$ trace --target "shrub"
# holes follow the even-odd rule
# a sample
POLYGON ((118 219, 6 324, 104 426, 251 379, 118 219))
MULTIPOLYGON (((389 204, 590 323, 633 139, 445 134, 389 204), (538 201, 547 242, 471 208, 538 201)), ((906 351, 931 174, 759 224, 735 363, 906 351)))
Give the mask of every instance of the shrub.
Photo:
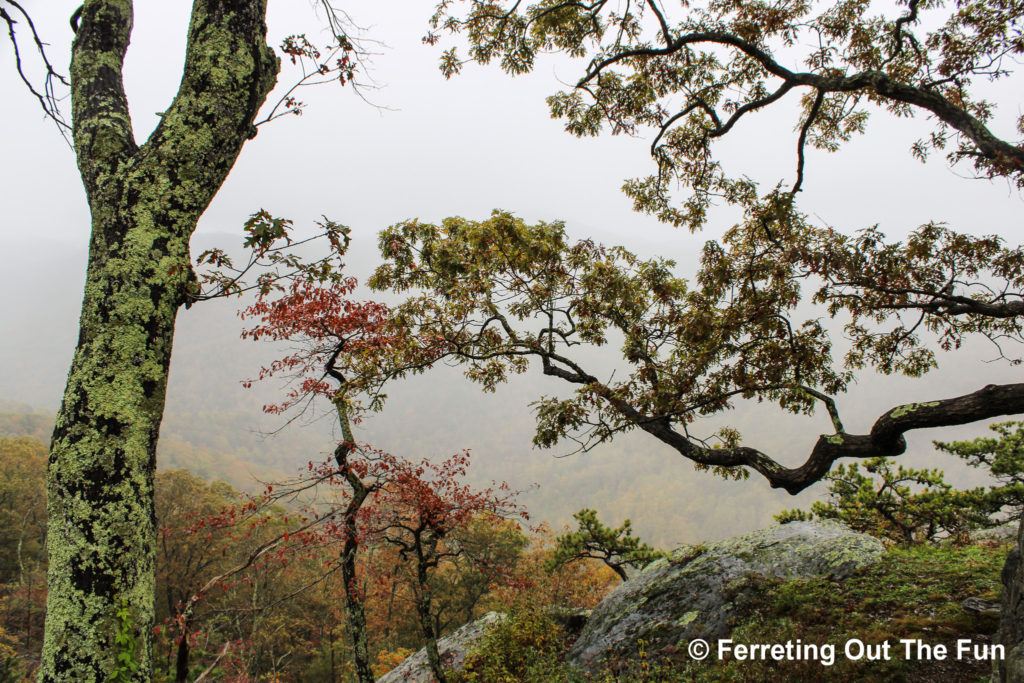
POLYGON ((449 677, 453 683, 518 683, 522 681, 569 681, 569 669, 560 661, 566 644, 566 634, 563 628, 536 607, 522 607, 512 611, 507 620, 497 624, 481 639, 477 648, 467 656, 463 670, 449 677))
POLYGON ((813 518, 838 520, 857 530, 900 544, 933 541, 947 536, 963 541, 971 528, 991 525, 989 495, 983 489, 957 490, 945 482, 940 470, 917 470, 900 466, 894 469, 889 458, 880 457, 865 460, 862 472, 858 464, 841 465, 824 477, 829 483, 829 500, 814 503, 810 512, 799 510, 786 510, 774 517, 780 522, 805 521, 813 518))

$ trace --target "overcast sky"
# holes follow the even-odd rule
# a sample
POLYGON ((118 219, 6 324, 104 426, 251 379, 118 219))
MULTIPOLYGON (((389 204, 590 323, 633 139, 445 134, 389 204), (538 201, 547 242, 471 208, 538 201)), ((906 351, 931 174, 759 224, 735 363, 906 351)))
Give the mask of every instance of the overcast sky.
MULTIPOLYGON (((332 84, 303 92, 307 113, 268 124, 245 146, 238 163, 199 225, 199 234, 238 233, 245 218, 260 207, 294 220, 301 231, 321 215, 352 226, 360 276, 370 270, 376 231, 412 216, 435 222, 450 214, 483 219, 496 207, 511 210, 531 221, 565 219, 571 234, 625 245, 644 256, 657 254, 677 259, 688 277, 704 239, 718 236, 730 223, 728 214, 718 215, 703 235, 693 236, 636 213, 620 189, 625 179, 650 174, 649 139, 605 136, 580 140, 570 136, 549 115, 544 98, 576 79, 581 65, 562 58, 541 58, 533 74, 512 79, 493 67, 468 66, 463 75, 446 82, 436 67, 441 48, 421 43, 433 4, 427 0, 357 0, 343 5, 369 39, 380 41, 370 75, 381 87, 364 93, 377 107, 332 84)), ((15 76, 10 46, 0 44, 0 87, 5 96, 0 176, 3 205, 0 227, 8 263, 0 272, 0 317, 6 329, 0 341, 0 396, 55 407, 75 340, 74 301, 80 301, 90 220, 73 154, 15 76), (49 250, 61 258, 45 260, 49 250)), ((999 234, 1019 244, 1024 201, 1003 182, 965 180, 939 157, 922 166, 907 150, 929 130, 926 121, 894 120, 885 114, 872 117, 867 133, 833 156, 810 150, 801 204, 805 211, 847 231, 875 224, 894 237, 934 218, 973 234, 999 234)), ((137 139, 144 141, 173 96, 179 82, 190 2, 183 0, 137 3, 135 28, 126 63, 125 80, 137 139)), ((734 173, 745 173, 769 185, 794 179, 795 109, 779 107, 744 119, 716 150, 734 173)), ((892 378, 860 386, 840 403, 872 408, 974 390, 985 382, 1006 380, 1006 365, 978 363, 978 352, 952 359, 943 370, 915 384, 892 378)), ((28 2, 55 64, 66 69, 72 34, 67 22, 78 1, 28 2)), ((313 38, 324 35, 308 0, 271 0, 269 43, 276 46, 288 34, 306 32, 313 38)), ((1019 76, 992 91, 991 100, 1012 103, 998 112, 993 132, 1013 140, 1012 120, 1020 114, 1024 80, 1019 76)), ((297 76, 286 64, 271 104, 297 76)), ((176 345, 202 333, 184 319, 176 345)), ((937 434, 919 434, 911 442, 922 451, 937 434)), ((806 438, 812 440, 825 419, 818 415, 806 438)), ((799 442, 794 455, 807 452, 799 442)))
MULTIPOLYGON (((434 222, 452 214, 484 219, 494 207, 511 210, 530 220, 565 219, 571 234, 625 245, 643 255, 659 254, 679 260, 683 276, 690 276, 703 240, 720 234, 732 222, 725 212, 697 237, 636 213, 620 189, 624 179, 650 174, 649 140, 607 135, 579 140, 564 132, 560 122, 549 117, 545 97, 577 78, 581 64, 564 58, 542 57, 531 75, 511 79, 495 67, 468 66, 463 74, 446 82, 436 66, 441 49, 421 43, 433 3, 423 0, 352 0, 344 6, 375 53, 368 76, 380 87, 363 92, 373 105, 334 83, 304 90, 300 97, 310 105, 302 117, 286 117, 261 127, 258 136, 246 145, 230 177, 201 220, 198 234, 238 233, 245 218, 260 207, 293 220, 301 232, 322 214, 353 227, 355 272, 362 277, 373 267, 375 235, 383 227, 414 216, 434 222)), ((898 120, 884 114, 873 116, 866 134, 832 155, 810 150, 801 204, 805 211, 848 232, 877 222, 888 235, 899 236, 929 220, 945 220, 955 228, 976 234, 997 233, 1019 244, 1024 199, 1004 183, 965 179, 938 155, 924 165, 910 157, 909 146, 929 130, 926 120, 898 120)), ((17 278, 26 267, 39 285, 80 292, 90 217, 72 152, 16 77, 8 44, 0 47, 0 81, 6 100, 0 185, 4 197, 0 228, 14 267, 1 274, 0 319, 7 321, 46 315, 29 301, 18 311, 17 278), (42 260, 49 245, 64 245, 56 252, 76 255, 78 261, 54 274, 42 260)), ((135 26, 125 66, 125 79, 136 136, 143 142, 172 98, 179 82, 190 4, 184 0, 137 3, 135 26)), ((781 180, 793 182, 796 109, 782 105, 745 118, 717 149, 731 172, 747 174, 770 186, 781 180)), ((67 65, 72 34, 67 21, 78 3, 64 0, 29 4, 54 64, 67 65)), ((310 0, 271 0, 269 42, 276 47, 284 36, 302 31, 323 42, 326 34, 310 0)), ((1020 113, 1024 79, 1019 75, 990 92, 992 101, 1005 103, 991 127, 996 133, 1013 140, 1012 122, 1020 113)), ((286 62, 271 104, 299 74, 286 62)), ((26 355, 37 351, 28 331, 1 348, 20 343, 26 355)), ((29 53, 31 45, 23 32, 22 47, 29 53)), ((982 372, 1003 372, 992 365, 982 372)))
MULTIPOLYGON (((201 232, 235 232, 246 215, 262 207, 306 225, 321 214, 354 227, 357 241, 394 222, 414 216, 434 221, 451 214, 480 218, 498 206, 532 219, 566 219, 571 231, 677 256, 685 263, 700 240, 632 212, 630 201, 619 191, 624 179, 649 173, 648 140, 609 136, 579 140, 563 132, 561 123, 549 118, 544 98, 578 76, 579 65, 562 58, 540 58, 535 74, 511 79, 495 67, 468 66, 464 74, 446 82, 436 68, 440 49, 421 44, 432 3, 422 0, 356 1, 343 6, 377 45, 371 76, 382 87, 365 93, 379 109, 334 84, 306 90, 301 97, 311 105, 303 117, 287 117, 262 128, 257 138, 247 144, 232 174, 200 224, 201 232)), ((802 206, 823 219, 849 229, 877 222, 894 235, 930 219, 943 219, 966 231, 1013 235, 1021 224, 1022 200, 1004 184, 963 180, 939 158, 924 166, 909 157, 908 147, 925 129, 922 122, 900 121, 875 115, 867 134, 835 156, 811 152, 802 206)), ((85 244, 88 232, 87 208, 71 152, 15 78, 10 48, 0 48, 0 78, 6 98, 2 174, 5 231, 19 238, 85 244)), ((125 80, 137 138, 144 141, 172 97, 179 81, 190 2, 176 1, 137 3, 135 27, 126 63, 125 80)), ((772 184, 793 177, 795 139, 793 109, 783 107, 748 118, 719 148, 730 167, 772 184)), ((67 21, 78 2, 28 3, 59 67, 67 63, 71 32, 67 21)), ((300 32, 325 38, 308 0, 271 0, 270 43, 277 46, 284 35, 300 32)), ((286 66, 278 85, 290 84, 297 73, 286 66)), ((1007 124, 1021 106, 1018 100, 998 123, 1007 124)), ((726 226, 720 222, 709 229, 711 237, 726 226)), ((995 130, 1013 138, 1009 125, 995 130)))

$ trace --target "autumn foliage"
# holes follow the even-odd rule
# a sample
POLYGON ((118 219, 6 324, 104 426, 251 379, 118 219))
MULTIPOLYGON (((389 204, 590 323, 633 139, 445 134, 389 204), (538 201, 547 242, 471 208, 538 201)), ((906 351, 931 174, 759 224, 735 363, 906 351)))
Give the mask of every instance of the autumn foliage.
MULTIPOLYGON (((473 546, 462 541, 461 534, 483 518, 527 517, 514 500, 517 494, 504 483, 479 491, 465 483, 470 457, 468 450, 438 462, 397 457, 356 441, 352 430, 363 410, 383 408, 381 387, 388 378, 387 368, 396 365, 409 348, 420 349, 404 326, 390 324, 390 309, 381 303, 355 301, 356 279, 342 274, 340 260, 349 243, 331 240, 338 260, 323 260, 314 267, 295 260, 295 271, 258 290, 255 302, 240 312, 242 319, 256 323, 242 333, 249 340, 289 341, 293 352, 261 369, 256 380, 285 375, 291 382, 284 401, 264 407, 267 412, 278 413, 325 398, 336 414, 342 437, 329 460, 317 465, 311 461, 300 477, 267 488, 261 499, 248 502, 243 508, 245 521, 257 518, 269 506, 287 501, 300 505, 290 529, 257 546, 244 562, 204 585, 186 604, 185 621, 202 594, 226 579, 277 560, 284 564, 319 558, 323 578, 338 572, 354 676, 361 681, 373 681, 367 599, 390 581, 389 613, 398 598, 412 603, 436 678, 445 680, 436 645, 442 629, 431 583, 434 575, 450 566, 488 574, 492 581, 501 574, 485 560, 475 567, 473 546), (374 554, 392 557, 386 566, 375 562, 374 554), (302 496, 316 499, 300 504, 302 496), (322 264, 333 264, 333 269, 325 271, 322 264), (388 566, 386 577, 377 569, 388 566)), ((236 524, 237 512, 210 519, 211 525, 236 524)), ((266 229, 279 239, 287 225, 270 221, 266 229)))

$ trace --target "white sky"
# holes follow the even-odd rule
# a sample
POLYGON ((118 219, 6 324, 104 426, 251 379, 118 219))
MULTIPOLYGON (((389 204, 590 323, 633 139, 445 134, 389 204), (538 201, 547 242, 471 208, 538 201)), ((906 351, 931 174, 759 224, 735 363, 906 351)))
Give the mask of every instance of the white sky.
MULTIPOLYGON (((649 173, 648 141, 612 136, 579 140, 563 132, 561 123, 549 118, 544 98, 578 75, 578 66, 562 58, 540 59, 535 74, 511 79, 495 67, 468 66, 463 75, 446 82, 436 67, 441 48, 421 44, 432 3, 421 0, 376 1, 354 0, 343 6, 371 37, 386 44, 374 59, 372 75, 383 88, 367 95, 390 112, 369 106, 348 90, 331 85, 305 90, 301 98, 311 104, 303 117, 287 117, 262 128, 258 137, 247 145, 229 179, 200 224, 200 232, 236 232, 243 218, 259 207, 294 219, 300 228, 322 214, 353 227, 357 241, 367 246, 376 230, 408 217, 437 220, 451 214, 481 219, 498 206, 531 219, 566 219, 572 232, 627 244, 640 252, 668 253, 685 263, 701 240, 635 213, 620 188, 624 179, 649 173)), ((894 121, 880 114, 870 123, 869 134, 834 156, 811 152, 802 205, 823 219, 851 229, 878 222, 894 236, 929 219, 942 219, 969 232, 1013 235, 1021 224, 1022 198, 1003 183, 963 180, 939 158, 923 167, 905 151, 926 128, 920 121, 894 121)), ((15 78, 9 47, 0 48, 0 80, 6 99, 2 169, 6 227, 18 237, 84 245, 88 230, 87 206, 71 153, 15 78)), ((135 28, 126 63, 125 81, 137 137, 144 140, 173 95, 179 79, 190 2, 137 3, 135 28)), ((772 184, 778 179, 792 180, 795 158, 792 110, 778 110, 749 117, 719 148, 731 167, 772 184)), ((61 1, 31 8, 57 65, 66 65, 71 33, 67 20, 78 2, 61 1)), ((313 38, 322 31, 307 0, 271 0, 270 43, 276 46, 287 33, 306 32, 313 38)), ((1019 114, 1020 103, 1012 104, 999 124, 1019 114)), ((286 68, 278 83, 289 83, 296 73, 286 68)), ((721 222, 705 235, 715 235, 724 227, 721 222)), ((1011 126, 995 129, 1012 138, 1011 126)))
MULTIPOLYGON (((245 147, 226 184, 200 222, 199 233, 238 233, 245 218, 260 207, 293 220, 301 232, 322 214, 353 227, 353 271, 362 278, 373 267, 376 231, 412 216, 435 222, 450 214, 483 219, 495 208, 510 210, 530 220, 566 219, 570 234, 623 244, 642 255, 656 254, 677 259, 683 276, 690 276, 704 239, 718 235, 730 224, 727 211, 696 237, 634 212, 620 188, 625 179, 650 174, 649 140, 607 135, 579 140, 565 133, 560 122, 550 118, 544 98, 575 79, 581 66, 563 58, 541 58, 533 74, 512 79, 495 67, 468 66, 463 74, 446 82, 436 67, 441 48, 422 44, 433 2, 422 0, 350 0, 343 6, 370 39, 384 42, 373 59, 372 76, 382 87, 366 94, 383 109, 369 105, 348 89, 331 84, 304 90, 301 98, 310 104, 303 117, 286 117, 265 126, 245 147)), ((802 208, 847 231, 877 223, 894 237, 934 218, 971 233, 999 234, 1018 244, 1024 209, 1024 198, 1004 183, 964 179, 937 154, 927 165, 910 158, 909 146, 929 130, 925 120, 895 120, 884 114, 874 116, 866 134, 832 155, 809 150, 802 208)), ((29 266, 52 245, 81 254, 89 233, 88 209, 72 153, 15 76, 9 46, 0 46, 0 86, 6 95, 0 171, 3 205, 0 229, 7 251, 24 255, 16 266, 29 266)), ((137 138, 145 139, 172 98, 180 78, 190 1, 137 2, 135 27, 125 66, 125 81, 137 138)), ((792 182, 795 164, 795 109, 781 107, 746 117, 718 148, 730 170, 754 176, 769 187, 781 179, 792 182)), ((72 34, 67 22, 78 1, 65 0, 29 5, 55 65, 67 64, 72 34)), ((301 32, 325 37, 310 0, 271 0, 269 43, 277 46, 285 35, 301 32)), ((992 128, 1012 140, 1012 121, 1021 113, 1024 79, 1019 75, 991 92, 993 101, 1005 103, 992 128)), ((48 287, 79 288, 86 264, 46 275, 48 287)), ((15 299, 0 296, 0 319, 19 319, 15 299)), ((286 63, 271 105, 297 76, 286 63)), ((982 369, 996 380, 1005 369, 991 365, 982 369)), ((26 356, 35 351, 30 333, 23 335, 26 356)), ((22 34, 23 49, 29 54, 32 46, 22 34)))
MULTIPOLYGON (((199 233, 239 233, 243 220, 259 207, 294 220, 301 231, 322 214, 353 227, 359 276, 369 271, 377 230, 413 216, 434 222, 452 214, 484 219, 494 207, 511 210, 531 221, 565 219, 572 235, 623 244, 642 255, 662 254, 692 269, 704 239, 722 234, 729 216, 719 216, 703 235, 693 236, 636 213, 620 190, 624 179, 649 174, 648 140, 606 136, 580 140, 563 133, 561 122, 550 119, 544 98, 576 78, 580 68, 566 59, 541 58, 533 75, 511 79, 495 67, 468 66, 463 75, 446 82, 436 67, 441 48, 421 44, 433 3, 428 0, 352 0, 343 6, 371 37, 386 44, 374 59, 373 77, 384 87, 367 95, 386 110, 370 107, 349 90, 330 85, 302 93, 310 108, 303 117, 288 117, 264 127, 246 146, 230 177, 200 223, 199 233)), ((18 287, 81 291, 85 263, 43 262, 48 246, 80 259, 89 231, 88 209, 72 153, 15 76, 9 46, 0 45, 0 87, 5 96, 0 171, 3 204, 0 235, 13 267, 1 275, 0 318, 16 332, 3 339, 0 369, 19 357, 19 377, 29 376, 46 385, 25 394, 56 398, 74 341, 73 320, 62 320, 61 338, 42 338, 47 312, 31 301, 19 304, 18 287)), ((1024 200, 1004 184, 963 179, 938 156, 924 166, 910 157, 909 146, 928 131, 926 123, 877 115, 867 133, 833 156, 810 151, 801 205, 805 210, 848 231, 880 222, 883 231, 896 237, 931 219, 946 220, 954 227, 975 234, 1000 234, 1019 244, 1024 200)), ((190 4, 185 0, 136 3, 136 23, 124 75, 137 138, 145 139, 178 85, 190 4)), ((795 164, 794 110, 780 108, 746 118, 718 149, 730 168, 772 184, 781 179, 792 182, 795 164)), ((931 376, 910 387, 895 378, 858 387, 847 400, 875 415, 874 407, 972 390, 987 381, 1007 381, 1006 366, 979 364, 975 352, 947 365, 952 374, 931 376)), ((57 65, 67 65, 71 33, 68 20, 78 3, 73 0, 28 3, 57 65)), ((289 33, 321 31, 307 0, 271 0, 269 43, 276 46, 289 33)), ((1021 114, 1021 77, 993 91, 993 101, 1008 102, 992 129, 1012 140, 1012 119, 1021 114)), ((948 438, 946 433, 914 436, 926 451, 929 438, 948 438)), ((296 74, 286 68, 278 82, 286 87, 296 74)))

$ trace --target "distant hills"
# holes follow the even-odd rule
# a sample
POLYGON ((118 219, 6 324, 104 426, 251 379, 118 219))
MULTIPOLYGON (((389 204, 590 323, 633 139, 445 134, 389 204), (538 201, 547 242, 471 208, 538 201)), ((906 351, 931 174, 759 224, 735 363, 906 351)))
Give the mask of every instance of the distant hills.
MULTIPOLYGON (((663 546, 730 536, 766 525, 780 509, 806 505, 824 490, 821 485, 795 498, 769 488, 762 479, 731 483, 697 471, 678 454, 643 434, 629 434, 589 453, 557 458, 571 450, 538 451, 531 448, 533 422, 528 404, 543 394, 565 392, 564 385, 535 371, 517 378, 493 395, 485 395, 454 369, 444 367, 393 386, 387 410, 362 424, 358 436, 390 451, 413 457, 445 455, 467 447, 473 452, 475 481, 506 480, 518 489, 540 484, 522 497, 535 518, 561 526, 581 507, 594 507, 609 524, 629 516, 641 537, 663 546)), ((213 300, 180 312, 159 453, 160 468, 185 467, 208 479, 222 479, 237 487, 253 489, 256 481, 285 477, 303 463, 323 458, 337 438, 331 421, 309 413, 286 427, 284 418, 263 415, 261 406, 280 397, 283 384, 272 380, 244 390, 239 381, 257 374, 260 366, 283 354, 284 348, 239 339, 238 302, 213 300)), ((16 245, 19 257, 0 273, 0 320, 6 333, 0 336, 0 433, 27 433, 48 441, 50 420, 57 406, 74 345, 85 264, 84 249, 27 243, 16 245)), ((1006 365, 980 362, 995 354, 980 345, 944 357, 945 369, 917 381, 870 376, 838 403, 850 431, 866 431, 873 420, 892 405, 973 391, 988 381, 1005 381, 1006 365)), ((739 428, 748 442, 792 465, 802 461, 819 433, 829 429, 825 415, 808 418, 781 414, 773 407, 749 403, 707 424, 706 434, 727 423, 739 428)), ((909 463, 947 468, 950 480, 961 485, 979 483, 979 475, 948 456, 935 456, 929 440, 971 438, 987 431, 984 423, 911 436, 909 463)), ((370 270, 369 249, 364 249, 352 267, 362 275, 370 270)), ((198 248, 227 240, 204 237, 198 248)))

